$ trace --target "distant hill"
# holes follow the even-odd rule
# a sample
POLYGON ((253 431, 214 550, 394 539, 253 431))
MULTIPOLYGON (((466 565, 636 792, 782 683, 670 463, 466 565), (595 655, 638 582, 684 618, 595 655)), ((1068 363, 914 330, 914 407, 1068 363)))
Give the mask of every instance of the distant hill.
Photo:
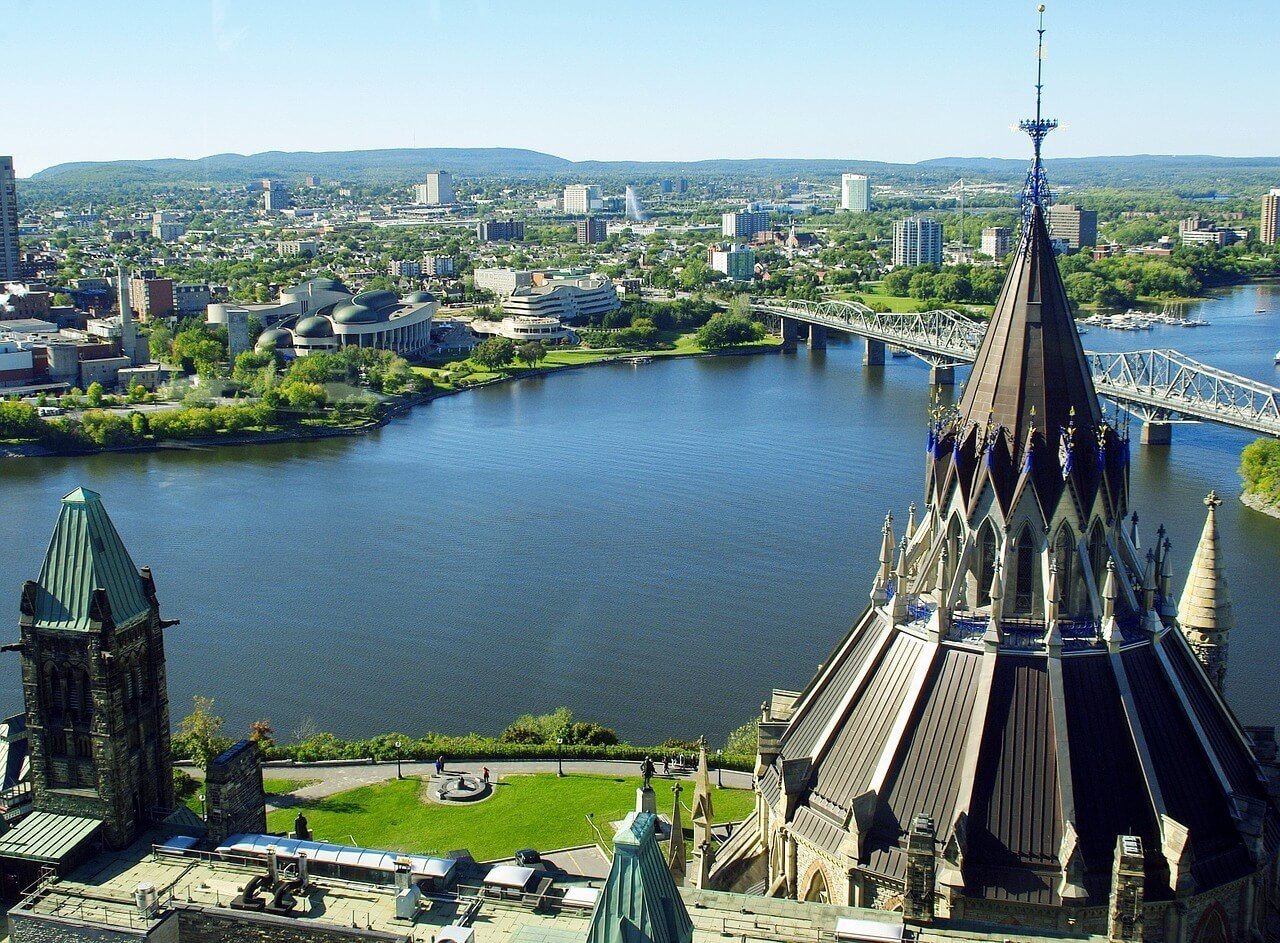
MULTIPOLYGON (((221 154, 193 160, 177 159, 62 163, 34 174, 29 180, 53 189, 72 188, 189 186, 242 184, 266 176, 297 182, 307 175, 346 182, 403 185, 422 179, 424 172, 441 167, 461 176, 642 178, 673 175, 824 179, 846 172, 868 173, 888 182, 937 183, 963 175, 978 180, 1016 182, 1025 174, 1026 160, 977 157, 944 157, 908 164, 857 160, 771 158, 749 159, 717 159, 689 162, 575 161, 532 150, 513 148, 404 148, 356 151, 300 152, 271 151, 253 155, 221 154)), ((1205 155, 1135 155, 1049 159, 1047 163, 1052 184, 1072 186, 1154 186, 1202 189, 1273 186, 1280 182, 1280 157, 1227 158, 1205 155)))
POLYGON ((511 174, 544 174, 561 172, 573 165, 569 160, 531 150, 511 148, 403 148, 355 151, 303 152, 270 151, 252 155, 222 154, 191 160, 174 158, 128 161, 77 162, 55 165, 31 176, 33 182, 72 186, 112 183, 123 185, 223 184, 242 183, 263 177, 298 178, 314 174, 326 180, 396 182, 418 179, 429 169, 447 169, 458 175, 511 174))

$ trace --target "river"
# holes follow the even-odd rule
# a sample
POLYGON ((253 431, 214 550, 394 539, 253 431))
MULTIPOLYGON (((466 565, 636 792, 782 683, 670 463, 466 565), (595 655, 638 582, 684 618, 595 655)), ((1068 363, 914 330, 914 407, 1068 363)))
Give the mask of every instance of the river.
MULTIPOLYGON (((37 576, 61 496, 80 484, 100 492, 136 563, 153 566, 165 615, 183 620, 166 637, 173 719, 186 714, 193 694, 214 695, 233 733, 258 716, 271 718, 280 738, 308 725, 351 737, 385 731, 497 732, 517 714, 565 705, 638 741, 705 733, 715 741, 754 715, 772 687, 801 687, 867 602, 883 515, 891 507, 899 520, 922 492, 927 369, 915 359, 893 359, 883 369, 862 367, 860 341, 813 353, 604 366, 489 388, 435 401, 365 437, 259 446, 9 461, 0 466, 0 569, 15 638, 20 582, 37 576)), ((1147 541, 1162 520, 1169 528, 1179 586, 1202 526, 1204 494, 1213 487, 1230 497, 1219 512, 1236 618, 1228 680, 1229 698, 1245 722, 1280 723, 1272 688, 1280 638, 1274 630, 1280 522, 1239 505, 1238 454, 1251 436, 1211 426, 1176 426, 1171 449, 1134 448, 1133 497, 1147 541)), ((1123 333, 1093 329, 1084 338, 1086 348, 1115 350, 1170 346, 1227 370, 1280 383, 1273 357, 1280 342, 1280 285, 1254 285, 1188 307, 1212 326, 1123 333)), ((20 710, 18 657, 0 656, 0 707, 20 710)))

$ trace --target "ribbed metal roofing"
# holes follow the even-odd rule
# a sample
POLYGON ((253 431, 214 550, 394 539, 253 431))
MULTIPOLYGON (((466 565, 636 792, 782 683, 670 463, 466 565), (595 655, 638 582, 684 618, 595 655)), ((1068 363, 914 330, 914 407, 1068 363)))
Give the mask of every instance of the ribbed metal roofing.
POLYGON ((35 618, 37 626, 68 630, 87 630, 90 626, 90 605, 94 589, 106 590, 114 622, 121 625, 147 613, 149 609, 140 575, 102 504, 100 495, 84 488, 78 488, 63 498, 62 506, 37 583, 35 618))
POLYGON ((102 823, 98 819, 36 811, 0 838, 0 858, 18 859, 48 864, 58 864, 92 836, 102 823))
POLYGON ((614 838, 614 860, 606 883, 594 912, 587 936, 588 943, 692 943, 693 925, 656 840, 656 815, 642 812, 618 831, 614 838))

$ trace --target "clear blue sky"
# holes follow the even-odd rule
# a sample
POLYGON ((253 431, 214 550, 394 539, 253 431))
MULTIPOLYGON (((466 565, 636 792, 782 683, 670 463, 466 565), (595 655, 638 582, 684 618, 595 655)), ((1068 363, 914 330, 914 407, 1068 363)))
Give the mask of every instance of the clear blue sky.
MULTIPOLYGON (((1034 3, 1021 0, 847 0, 840 2, 557 0, 311 0, 0 0, 5 50, 0 153, 13 153, 21 177, 62 161, 413 146, 507 146, 532 148, 574 159, 686 159, 783 156, 910 161, 948 155, 1023 156, 1026 141, 1008 128, 1030 111, 1034 63, 1034 3)), ((1276 119, 1278 10, 1268 0, 1049 0, 1046 112, 1065 123, 1049 140, 1048 156, 1149 153, 1280 154, 1280 124, 1276 119)))

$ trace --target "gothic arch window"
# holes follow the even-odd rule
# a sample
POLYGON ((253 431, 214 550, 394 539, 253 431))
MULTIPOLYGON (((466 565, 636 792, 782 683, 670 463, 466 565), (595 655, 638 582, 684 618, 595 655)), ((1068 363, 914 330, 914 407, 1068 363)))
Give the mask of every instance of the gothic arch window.
POLYGON ((1106 541, 1100 521, 1095 521, 1090 533, 1088 546, 1090 565, 1096 588, 1101 595, 1106 568, 1107 552, 1106 541))
POLYGON ((948 526, 946 548, 948 559, 946 571, 946 584, 943 590, 950 590, 955 584, 955 579, 958 569, 962 544, 963 525, 958 515, 952 515, 948 526))
POLYGON ((1032 613, 1034 607, 1036 554, 1030 526, 1026 525, 1022 530, 1016 545, 1015 580, 1014 607, 1017 612, 1024 614, 1032 613))
POLYGON ((820 865, 814 869, 806 883, 805 890, 802 900, 809 902, 819 902, 826 903, 830 901, 830 893, 824 870, 820 865))
POLYGON ((47 709, 51 715, 57 716, 62 713, 62 705, 60 697, 61 688, 57 671, 53 665, 47 663, 44 667, 43 672, 44 702, 47 709))
POLYGON ((1059 529, 1054 544, 1054 560, 1057 570, 1057 582, 1059 597, 1063 610, 1067 614, 1073 614, 1078 610, 1079 594, 1077 588, 1079 579, 1078 574, 1076 541, 1070 526, 1064 523, 1059 529))
POLYGON ((1222 908, 1215 904, 1203 915, 1198 924, 1193 939, 1193 943, 1229 943, 1230 939, 1222 908))
POLYGON ((990 521, 985 521, 981 529, 978 545, 979 549, 979 566, 977 575, 978 589, 978 606, 985 606, 991 603, 990 589, 998 550, 998 546, 994 529, 990 521))
POLYGON ((134 684, 135 672, 132 668, 126 667, 124 671, 125 679, 125 694, 127 703, 131 705, 135 698, 135 682, 134 684))

